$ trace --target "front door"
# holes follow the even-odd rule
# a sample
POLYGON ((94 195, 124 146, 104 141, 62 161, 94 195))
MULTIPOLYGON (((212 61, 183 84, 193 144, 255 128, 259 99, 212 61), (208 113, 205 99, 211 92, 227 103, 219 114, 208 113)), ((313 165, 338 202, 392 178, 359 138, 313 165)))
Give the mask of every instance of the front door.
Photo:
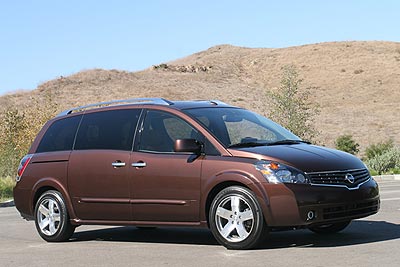
POLYGON ((153 110, 149 110, 146 114, 141 130, 140 139, 133 154, 130 161, 132 194, 133 220, 138 221, 194 222, 199 222, 200 182, 202 157, 193 160, 194 155, 183 153, 176 153, 172 150, 175 139, 195 138, 199 133, 186 122, 180 118, 170 113, 153 110))

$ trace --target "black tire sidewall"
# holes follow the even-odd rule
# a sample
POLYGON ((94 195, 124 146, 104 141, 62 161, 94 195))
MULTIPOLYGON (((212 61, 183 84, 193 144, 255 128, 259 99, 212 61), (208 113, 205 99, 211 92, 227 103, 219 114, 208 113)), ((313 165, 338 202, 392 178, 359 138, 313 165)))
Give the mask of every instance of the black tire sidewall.
POLYGON ((249 249, 253 248, 259 244, 263 239, 265 232, 265 225, 263 216, 261 208, 254 193, 248 189, 244 187, 236 186, 232 186, 224 189, 218 193, 212 202, 210 209, 209 216, 209 222, 210 228, 214 236, 220 244, 224 246, 229 249, 249 249), (215 218, 216 211, 218 207, 222 200, 229 196, 235 196, 235 195, 243 198, 246 200, 253 212, 254 218, 254 223, 253 228, 249 236, 245 240, 238 242, 231 242, 225 239, 219 232, 216 225, 215 218))
POLYGON ((71 229, 73 233, 73 227, 70 223, 68 213, 64 199, 61 194, 57 191, 53 190, 50 190, 43 193, 40 197, 36 203, 35 208, 35 222, 36 228, 40 236, 45 240, 49 242, 55 242, 64 241, 68 240, 72 234, 71 229), (50 199, 58 203, 60 210, 60 223, 59 227, 57 231, 54 235, 47 235, 42 232, 39 226, 37 217, 39 207, 42 202, 50 199))

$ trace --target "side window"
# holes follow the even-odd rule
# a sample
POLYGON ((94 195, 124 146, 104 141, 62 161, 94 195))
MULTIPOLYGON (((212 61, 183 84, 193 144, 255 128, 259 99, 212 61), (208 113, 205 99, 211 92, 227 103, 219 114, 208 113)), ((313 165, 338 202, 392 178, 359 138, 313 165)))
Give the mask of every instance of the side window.
POLYGON ((56 151, 63 151, 72 150, 72 148, 76 132, 78 126, 82 116, 73 116, 75 117, 70 117, 63 119, 58 120, 53 123, 48 129, 44 135, 36 151, 36 153, 56 151))
POLYGON ((174 115, 164 112, 152 110, 148 111, 144 121, 140 142, 138 148, 141 151, 164 152, 174 152, 173 148, 175 140, 180 139, 199 139, 199 132, 186 122, 180 118, 174 115))
POLYGON ((125 110, 115 110, 92 113, 84 115, 82 122, 79 128, 74 149, 76 150, 99 149, 124 150, 131 150, 132 148, 133 137, 139 118, 141 111, 140 109, 129 109, 125 110))

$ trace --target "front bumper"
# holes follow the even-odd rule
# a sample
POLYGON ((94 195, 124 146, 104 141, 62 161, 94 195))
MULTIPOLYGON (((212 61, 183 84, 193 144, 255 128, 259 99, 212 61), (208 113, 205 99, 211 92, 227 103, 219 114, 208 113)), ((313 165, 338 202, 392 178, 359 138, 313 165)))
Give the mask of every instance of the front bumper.
POLYGON ((343 187, 330 187, 314 185, 286 184, 279 184, 275 185, 267 184, 265 186, 269 200, 269 206, 268 215, 266 216, 267 224, 274 227, 290 227, 307 226, 342 221, 351 220, 365 217, 377 213, 380 207, 379 190, 377 183, 371 178, 354 191, 343 187))

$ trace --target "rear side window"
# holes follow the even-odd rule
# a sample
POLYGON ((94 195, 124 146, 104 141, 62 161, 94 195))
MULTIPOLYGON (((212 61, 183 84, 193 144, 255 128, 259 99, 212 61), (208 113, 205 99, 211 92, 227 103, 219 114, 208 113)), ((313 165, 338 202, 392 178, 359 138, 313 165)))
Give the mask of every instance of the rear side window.
POLYGON ((78 126, 82 116, 73 116, 75 117, 70 117, 63 119, 58 120, 53 123, 48 129, 44 135, 36 151, 36 153, 57 151, 61 151, 72 150, 72 148, 76 132, 78 126))
POLYGON ((77 136, 74 149, 76 150, 99 149, 122 150, 126 150, 130 151, 132 148, 133 137, 139 118, 141 111, 140 109, 129 109, 125 110, 116 110, 85 114, 80 125, 77 136))

